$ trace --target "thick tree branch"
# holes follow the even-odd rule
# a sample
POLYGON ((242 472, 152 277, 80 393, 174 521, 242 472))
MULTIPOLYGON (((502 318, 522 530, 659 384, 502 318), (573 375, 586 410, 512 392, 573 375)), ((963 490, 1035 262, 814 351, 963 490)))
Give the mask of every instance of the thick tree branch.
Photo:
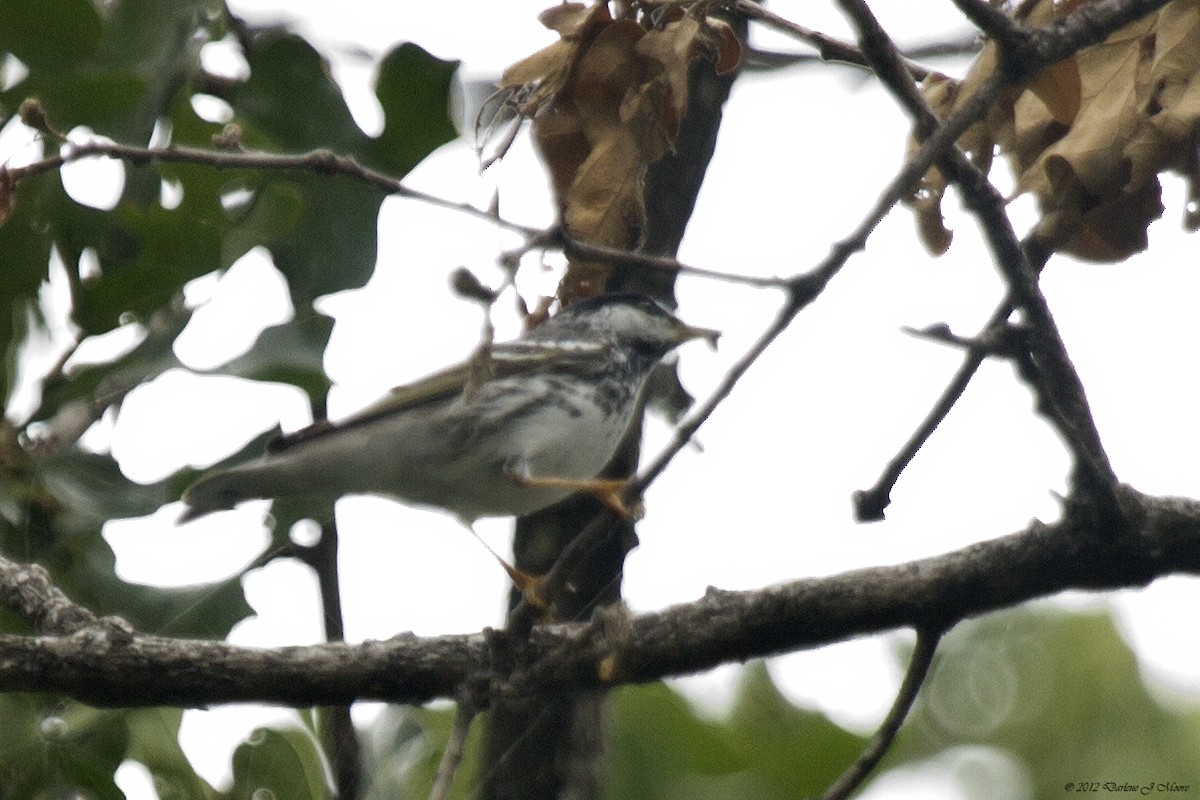
POLYGON ((495 633, 421 638, 405 634, 384 642, 264 649, 150 636, 112 637, 0 637, 0 691, 54 692, 97 705, 195 707, 237 702, 260 702, 299 706, 341 704, 357 700, 422 703, 438 697, 456 697, 461 687, 491 674, 490 699, 507 694, 575 690, 646 681, 708 669, 720 664, 806 648, 902 627, 944 631, 962 619, 1071 589, 1100 590, 1142 586, 1169 573, 1200 574, 1200 502, 1176 498, 1153 498, 1121 486, 1119 494, 1127 525, 1113 535, 1097 530, 1096 517, 1074 514, 1055 524, 1032 523, 1026 530, 940 556, 889 567, 876 567, 749 592, 710 591, 702 600, 627 619, 620 627, 603 617, 594 622, 534 627, 527 642, 530 666, 516 676, 495 672, 495 657, 504 635, 495 633))
POLYGON ((72 602, 61 590, 54 586, 46 569, 39 564, 21 564, 0 558, 0 603, 26 621, 37 633, 69 635, 101 623, 100 618, 91 611, 72 602))

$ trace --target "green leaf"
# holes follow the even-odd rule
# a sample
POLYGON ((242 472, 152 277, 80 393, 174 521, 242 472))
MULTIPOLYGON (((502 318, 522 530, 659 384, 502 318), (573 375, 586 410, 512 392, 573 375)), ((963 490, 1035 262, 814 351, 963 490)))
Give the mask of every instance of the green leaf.
MULTIPOLYGON (((198 224, 187 206, 169 210, 157 205, 142 210, 123 203, 111 212, 94 212, 105 216, 100 226, 106 233, 98 244, 102 274, 82 283, 74 313, 75 322, 88 334, 101 333, 118 326, 125 314, 131 313, 142 319, 169 305, 186 282, 220 268, 222 243, 219 231, 198 224)), ((77 252, 73 252, 72 264, 77 262, 77 252)), ((91 214, 81 211, 80 216, 91 214)))
POLYGON ((113 776, 124 757, 128 741, 123 712, 96 709, 71 701, 62 701, 42 696, 10 694, 0 696, 0 718, 3 722, 4 735, 0 737, 0 791, 3 798, 38 798, 85 797, 100 800, 124 800, 124 794, 117 788, 113 776))
MULTIPOLYGON (((128 744, 128 733, 121 712, 93 708, 82 704, 72 702, 66 704, 57 716, 62 725, 60 733, 44 737, 49 743, 47 758, 62 775, 67 783, 102 800, 124 800, 124 795, 115 784, 114 777, 117 768, 123 760, 128 744)), ((43 731, 48 727, 43 721, 43 731)))
POLYGON ((151 774, 160 800, 216 800, 217 792, 196 773, 179 745, 178 735, 183 713, 182 709, 164 708, 148 708, 125 711, 130 738, 127 756, 145 765, 151 774))
POLYGON ((174 340, 186 326, 191 317, 191 310, 176 306, 151 315, 146 334, 142 341, 125 354, 109 362, 89 365, 73 370, 66 376, 58 376, 44 383, 42 402, 33 419, 48 419, 68 402, 78 400, 91 402, 115 393, 122 393, 173 368, 179 367, 180 363, 173 349, 174 340))
POLYGON ((306 199, 294 236, 272 246, 275 265, 287 279, 294 305, 298 308, 309 305, 319 296, 364 286, 373 272, 377 255, 377 216, 384 195, 378 190, 348 178, 305 175, 290 181, 306 199))
POLYGON ((399 176, 405 175, 436 148, 456 138, 457 132, 449 114, 449 99, 453 78, 460 62, 439 60, 415 44, 404 43, 390 51, 380 64, 375 90, 385 115, 385 128, 369 149, 370 162, 399 176))
MULTIPOLYGON (((364 800, 423 800, 429 796, 442 755, 450 736, 455 714, 454 708, 415 708, 388 706, 376 719, 371 727, 361 732, 362 752, 364 768, 364 800)), ((471 728, 464 747, 463 756, 450 796, 454 800, 468 800, 478 795, 474 782, 480 761, 484 717, 477 717, 471 728)))
MULTIPOLYGON (((373 271, 376 254, 376 223, 383 192, 349 178, 297 173, 264 173, 250 188, 256 193, 253 207, 236 239, 238 251, 260 243, 270 247, 276 266, 286 278, 295 308, 305 308, 321 295, 364 286, 373 271), (263 237, 255 242, 254 233, 263 237)), ((252 75, 230 98, 248 146, 302 153, 322 146, 351 155, 368 139, 357 127, 323 59, 305 40, 291 34, 263 34, 246 55, 252 75)))
POLYGON ((610 768, 605 795, 612 798, 724 797, 787 798, 818 794, 857 756, 865 740, 839 728, 821 714, 793 707, 775 688, 761 662, 746 669, 735 705, 727 722, 701 720, 687 702, 675 692, 661 685, 626 687, 615 693, 610 768))
POLYGON ((763 663, 748 665, 729 723, 740 746, 746 747, 752 770, 777 798, 792 796, 796 793, 818 795, 855 760, 867 743, 866 738, 847 731, 828 719, 824 714, 795 706, 782 695, 772 681, 763 663))
POLYGON ((67 448, 36 462, 36 475, 43 488, 56 498, 61 508, 59 523, 68 531, 95 530, 108 519, 147 516, 172 499, 165 483, 140 484, 127 480, 112 455, 87 452, 72 448, 67 448))
POLYGON ((910 721, 886 762, 929 757, 947 747, 965 743, 988 746, 1013 755, 1026 766, 1036 797, 1062 796, 1064 781, 1101 781, 1132 775, 1139 781, 1168 781, 1200 786, 1200 711, 1190 708, 1165 709, 1148 694, 1134 656, 1106 612, 1067 613, 1046 609, 1027 609, 1001 613, 958 627, 947 638, 910 721))
MULTIPOLYGON (((248 146, 299 152, 325 147, 402 176, 431 151, 456 134, 448 118, 449 92, 454 64, 438 60, 412 45, 400 46, 381 65, 377 90, 387 114, 384 133, 377 141, 359 130, 324 60, 307 42, 292 34, 262 34, 246 55, 251 71, 250 79, 229 98, 248 146)), ((262 242, 271 248, 276 265, 288 282, 294 305, 300 308, 322 295, 363 286, 373 272, 376 256, 378 210, 385 193, 348 177, 297 173, 264 175, 256 202, 274 203, 279 196, 299 197, 299 215, 284 237, 278 235, 281 225, 267 225, 273 236, 262 242)), ((277 213, 268 213, 267 220, 279 220, 277 213)), ((239 240, 239 249, 253 243, 239 240)))
POLYGON ((222 261, 226 266, 256 246, 265 246, 273 250, 287 243, 289 239, 300 235, 308 201, 301 187, 292 181, 277 179, 262 183, 262 176, 256 176, 241 184, 231 184, 229 189, 257 187, 244 208, 230 215, 234 222, 223 243, 222 261))
MULTIPOLYGON (((142 84, 137 102, 122 109, 120 114, 110 113, 93 125, 96 131, 120 141, 139 143, 148 141, 155 124, 169 106, 173 97, 198 71, 200 43, 207 38, 220 35, 220 27, 212 23, 221 18, 221 6, 214 0, 116 0, 107 11, 105 35, 95 55, 93 71, 115 75, 130 73, 142 84), (203 38, 196 34, 201 31, 209 31, 203 38)), ((127 182, 127 191, 131 190, 131 182, 127 182)))
POLYGON ((88 58, 95 51, 103 32, 102 20, 94 4, 88 0, 4 0, 0 5, 0 51, 10 51, 33 71, 43 70, 61 72, 88 58))
POLYGON ((323 369, 324 352, 333 328, 333 319, 314 311, 300 313, 290 321, 264 329, 247 352, 213 371, 259 381, 288 383, 304 390, 318 407, 323 407, 325 397, 331 384, 323 369))
POLYGON ((107 519, 148 514, 177 497, 177 476, 147 486, 129 482, 111 456, 67 449, 46 458, 37 458, 29 465, 30 473, 8 483, 7 492, 15 492, 12 502, 20 505, 24 515, 20 525, 0 524, 0 550, 17 560, 36 560, 50 571, 53 581, 76 602, 97 613, 124 616, 141 631, 200 638, 223 638, 236 623, 252 614, 237 576, 215 583, 179 588, 160 588, 124 582, 115 572, 115 556, 99 532, 107 519))
POLYGON ((266 31, 254 38, 250 51, 245 53, 250 69, 250 78, 232 94, 231 102, 239 118, 249 123, 243 131, 247 144, 273 150, 304 152, 322 146, 341 152, 354 151, 365 137, 355 123, 326 62, 308 42, 298 35, 276 31, 266 31))
POLYGON ((146 88, 143 79, 130 69, 97 70, 85 64, 79 66, 77 71, 66 73, 54 70, 32 71, 25 80, 5 92, 0 92, 0 104, 16 108, 25 98, 36 98, 44 108, 51 124, 56 129, 65 133, 81 125, 86 125, 98 133, 111 136, 120 132, 123 120, 136 113, 146 88))
POLYGON ((331 795, 324 779, 325 771, 323 760, 316 742, 307 732, 299 728, 281 729, 260 728, 252 732, 246 741, 235 750, 233 757, 233 786, 227 796, 231 800, 258 800, 258 790, 267 790, 280 800, 323 800, 331 795))
POLYGON ((5 308, 0 308, 0 350, 4 357, 0 387, 6 405, 14 386, 18 349, 27 334, 29 321, 40 322, 42 316, 38 299, 38 291, 47 274, 52 242, 44 230, 48 222, 46 213, 47 195, 54 192, 57 182, 52 176, 36 179, 24 185, 18 193, 14 212, 0 228, 0 253, 4 254, 0 274, 0 297, 8 298, 5 308))
POLYGON ((197 70, 201 29, 220 36, 220 7, 212 0, 118 0, 105 4, 105 15, 99 15, 94 4, 83 0, 7 0, 0 4, 0 50, 11 49, 31 70, 26 79, 0 96, 0 103, 14 109, 25 97, 37 97, 49 114, 51 124, 63 132, 83 124, 102 134, 127 143, 145 144, 168 102, 197 70))
POLYGON ((114 782, 115 771, 126 758, 144 763, 153 775, 160 800, 216 800, 217 795, 194 771, 178 745, 178 731, 182 710, 157 708, 125 710, 95 709, 82 704, 46 696, 24 695, 0 695, 0 718, 3 722, 4 736, 0 736, 0 798, 39 798, 80 797, 122 800, 124 796, 114 782))

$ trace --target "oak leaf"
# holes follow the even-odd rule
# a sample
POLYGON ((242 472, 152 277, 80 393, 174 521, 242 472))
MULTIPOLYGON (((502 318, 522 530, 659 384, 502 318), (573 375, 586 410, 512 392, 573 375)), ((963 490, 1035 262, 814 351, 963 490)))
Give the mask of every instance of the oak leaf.
MULTIPOLYGON (((513 92, 513 103, 522 114, 533 118, 534 136, 550 174, 564 230, 572 239, 626 250, 637 246, 644 230, 643 180, 646 169, 673 148, 688 101, 688 76, 691 63, 702 54, 711 54, 717 70, 735 69, 740 59, 740 43, 727 25, 677 7, 651 14, 612 16, 606 4, 565 3, 542 13, 541 22, 559 33, 561 40, 509 67, 501 78, 500 88, 513 92)), ((603 292, 612 268, 607 262, 572 261, 558 293, 563 302, 603 292)))
MULTIPOLYGON (((1147 247, 1146 227, 1162 213, 1159 173, 1174 171, 1187 177, 1195 201, 1200 172, 1196 150, 1200 113, 1200 0, 1175 0, 1155 12, 1112 33, 1108 38, 1046 69, 1025 86, 1005 93, 983 121, 968 130, 958 145, 972 154, 999 148, 1016 177, 1016 193, 1033 193, 1043 214, 1032 234, 1048 248, 1093 261, 1118 261, 1147 247)), ((931 75, 922 90, 937 115, 951 115, 1000 64, 996 42, 988 43, 962 82, 931 75)), ((949 244, 949 234, 930 236, 929 231, 942 230, 940 200, 945 184, 941 174, 931 170, 912 197, 922 237, 940 253, 949 244)), ((1055 4, 1049 0, 1025 3, 1018 11, 1029 26, 1045 25, 1083 3, 1055 4)), ((1195 230, 1200 220, 1194 204, 1185 216, 1185 225, 1195 230)))

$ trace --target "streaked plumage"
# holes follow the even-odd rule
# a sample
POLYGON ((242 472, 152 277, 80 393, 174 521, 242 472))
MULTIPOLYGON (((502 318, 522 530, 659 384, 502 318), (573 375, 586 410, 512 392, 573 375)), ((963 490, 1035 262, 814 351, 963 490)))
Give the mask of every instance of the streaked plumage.
POLYGON ((636 295, 606 295, 572 305, 516 341, 494 346, 483 370, 468 363, 393 391, 380 402, 339 423, 321 422, 276 441, 259 460, 204 476, 184 493, 184 521, 258 497, 381 494, 415 505, 444 508, 468 523, 480 517, 527 514, 566 498, 571 488, 525 485, 516 476, 585 480, 594 478, 608 462, 632 421, 639 397, 655 364, 680 343, 699 336, 715 340, 716 332, 688 327, 652 300, 636 295))

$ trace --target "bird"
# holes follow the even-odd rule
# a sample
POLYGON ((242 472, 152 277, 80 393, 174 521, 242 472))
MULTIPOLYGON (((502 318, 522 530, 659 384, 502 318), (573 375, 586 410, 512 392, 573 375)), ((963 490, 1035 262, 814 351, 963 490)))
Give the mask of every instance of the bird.
POLYGON ((348 494, 379 494, 411 505, 445 510, 469 527, 483 517, 523 516, 549 506, 577 491, 591 492, 619 512, 630 515, 621 498, 622 481, 597 479, 633 422, 653 368, 683 342, 703 338, 715 347, 719 332, 686 324, 657 302, 639 294, 610 293, 572 303, 517 339, 483 348, 475 359, 393 390, 376 403, 338 422, 321 421, 271 442, 258 460, 204 474, 182 494, 186 507, 179 519, 183 523, 253 498, 338 497, 348 494))

